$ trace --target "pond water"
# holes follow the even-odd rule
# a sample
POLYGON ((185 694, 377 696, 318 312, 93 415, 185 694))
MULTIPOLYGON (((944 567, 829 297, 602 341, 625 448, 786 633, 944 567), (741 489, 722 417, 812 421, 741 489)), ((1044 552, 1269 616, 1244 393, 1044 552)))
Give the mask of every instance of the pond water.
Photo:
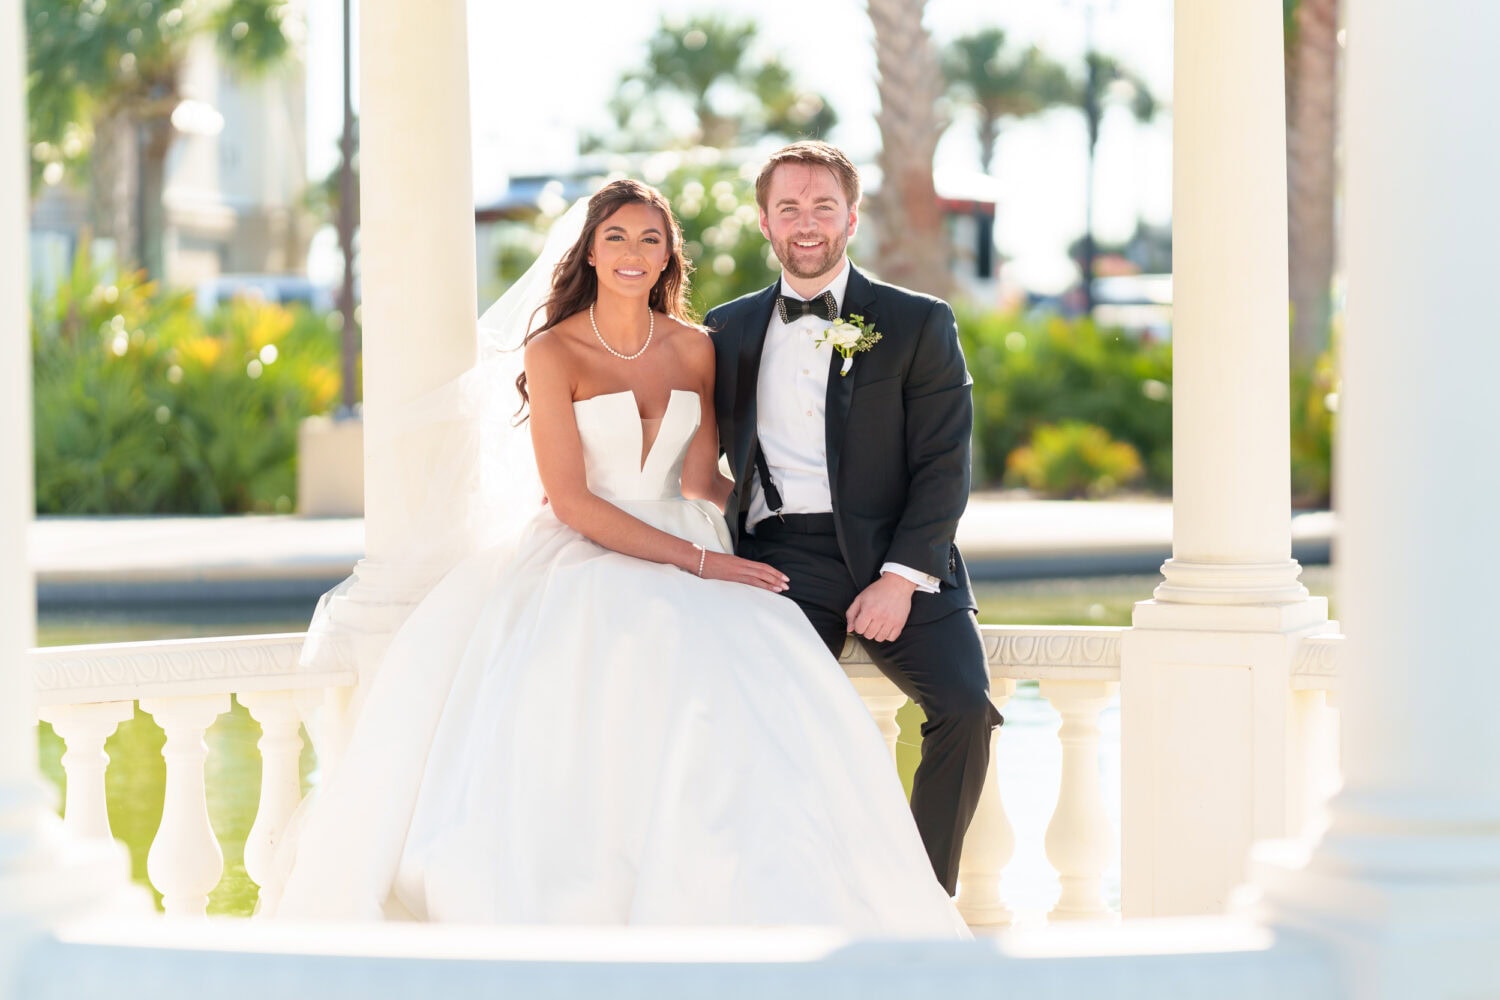
MULTIPOLYGON (((996 764, 1001 794, 1016 835, 1015 857, 1007 870, 1004 892, 1020 924, 1037 923, 1053 903, 1059 890, 1056 876, 1045 858, 1044 835, 1055 803, 1061 766, 1061 749, 1054 735, 1061 720, 1032 683, 1022 683, 1004 710, 1007 722, 1001 731, 996 764)), ((242 850, 257 809, 260 779, 259 726, 237 702, 208 732, 207 782, 209 815, 224 852, 225 874, 208 901, 210 914, 247 915, 255 908, 256 888, 243 869, 242 850)), ((38 618, 39 645, 109 642, 304 630, 310 606, 254 606, 183 613, 182 608, 137 608, 128 613, 48 612, 38 618)), ((1128 625, 1132 604, 1149 597, 1157 577, 1134 576, 992 583, 977 586, 983 623, 1128 625)), ((134 878, 145 886, 147 854, 161 816, 165 775, 161 751, 165 736, 149 717, 138 711, 134 719, 124 722, 105 747, 112 761, 106 781, 112 830, 130 849, 134 878)), ((1107 817, 1116 832, 1119 827, 1119 722, 1117 699, 1101 716, 1101 779, 1107 817)), ((921 713, 909 703, 899 716, 903 731, 896 762, 908 789, 918 761, 921 713)), ((62 791, 61 742, 44 723, 39 729, 43 773, 62 791)), ((1314 593, 1328 594, 1330 575, 1326 567, 1312 567, 1302 577, 1314 593)), ((1106 873, 1106 897, 1117 908, 1119 876, 1116 858, 1106 873)), ((301 761, 305 788, 315 771, 315 755, 306 747, 301 761)))

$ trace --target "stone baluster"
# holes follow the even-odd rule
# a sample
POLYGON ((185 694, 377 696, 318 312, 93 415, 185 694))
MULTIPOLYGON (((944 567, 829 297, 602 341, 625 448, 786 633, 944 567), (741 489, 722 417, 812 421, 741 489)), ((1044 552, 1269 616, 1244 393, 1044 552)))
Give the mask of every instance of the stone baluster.
POLYGON ((292 691, 242 692, 237 698, 261 726, 262 736, 258 743, 262 761, 260 797, 255 821, 247 837, 244 849, 244 861, 247 874, 259 885, 266 884, 275 850, 288 821, 301 799, 299 761, 303 743, 299 732, 300 720, 292 691))
POLYGON ((1294 691, 1288 729, 1289 751, 1287 816, 1290 829, 1301 836, 1309 832, 1309 824, 1321 824, 1327 801, 1340 784, 1337 745, 1338 735, 1336 713, 1327 703, 1332 692, 1316 689, 1294 691))
MULTIPOLYGON (((1012 913, 1004 901, 1001 886, 1002 873, 1014 854, 1014 832, 1003 804, 997 774, 998 743, 1002 729, 996 728, 991 734, 990 763, 983 792, 965 838, 959 869, 959 891, 955 901, 966 922, 972 926, 1004 925, 1011 923, 1012 913)), ((1015 690, 1015 680, 1002 679, 991 683, 991 700, 1001 711, 1015 690)))
POLYGON ((105 741, 116 731, 119 723, 134 717, 134 702, 122 701, 92 704, 45 706, 39 710, 40 717, 51 725, 67 747, 61 761, 66 777, 64 828, 77 839, 109 842, 113 840, 107 809, 105 778, 109 757, 104 748, 105 741))
POLYGON ((208 749, 203 735, 216 719, 230 708, 228 694, 142 699, 141 706, 165 732, 166 789, 161 823, 149 852, 147 870, 152 883, 162 894, 167 916, 204 916, 209 893, 218 883, 223 873, 223 856, 208 814, 204 770, 208 749))
POLYGON ((908 699, 891 682, 879 674, 867 677, 857 676, 851 677, 851 681, 875 720, 894 759, 900 731, 896 715, 908 699))
POLYGON ((1115 682, 1041 680, 1040 691, 1062 717, 1059 738, 1063 754, 1058 802, 1047 830, 1045 844, 1047 857, 1059 874, 1062 892, 1049 917, 1054 920, 1093 919, 1111 916, 1103 901, 1103 871, 1110 857, 1110 831, 1103 804, 1099 774, 1100 714, 1118 686, 1115 682))

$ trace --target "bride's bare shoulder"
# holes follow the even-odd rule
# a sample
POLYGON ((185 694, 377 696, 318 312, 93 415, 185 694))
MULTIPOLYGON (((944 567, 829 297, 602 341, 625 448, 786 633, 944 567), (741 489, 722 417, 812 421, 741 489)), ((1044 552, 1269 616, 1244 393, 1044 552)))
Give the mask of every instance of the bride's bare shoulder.
POLYGON ((566 391, 571 395, 580 365, 576 333, 568 329, 569 322, 565 321, 536 334, 527 341, 523 357, 523 367, 529 384, 544 391, 550 386, 559 391, 566 391))
POLYGON ((579 344, 578 318, 574 316, 565 319, 557 324, 535 334, 527 341, 525 351, 525 363, 529 369, 534 361, 544 364, 565 364, 577 351, 579 344))

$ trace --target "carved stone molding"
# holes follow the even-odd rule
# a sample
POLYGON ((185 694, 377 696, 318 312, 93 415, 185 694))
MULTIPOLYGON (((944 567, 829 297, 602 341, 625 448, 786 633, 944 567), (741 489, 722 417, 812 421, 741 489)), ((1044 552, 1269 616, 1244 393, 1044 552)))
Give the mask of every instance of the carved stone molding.
POLYGON ((1316 688, 1321 686, 1311 681, 1327 681, 1329 687, 1335 686, 1340 673, 1340 663, 1344 648, 1344 637, 1341 633, 1306 637, 1299 646, 1293 663, 1292 674, 1295 679, 1300 679, 1299 687, 1316 688))
POLYGON ((353 674, 312 673, 297 669, 304 636, 301 632, 261 635, 45 648, 31 651, 38 704, 46 705, 261 690, 336 686, 353 682, 353 674))
MULTIPOLYGON (((1048 627, 987 625, 980 627, 992 677, 1021 680, 1034 679, 1118 681, 1119 677, 1121 638, 1127 628, 1096 626, 1054 626, 1048 627)), ((851 677, 863 677, 875 671, 873 664, 861 645, 852 639, 847 642, 840 661, 851 677)))

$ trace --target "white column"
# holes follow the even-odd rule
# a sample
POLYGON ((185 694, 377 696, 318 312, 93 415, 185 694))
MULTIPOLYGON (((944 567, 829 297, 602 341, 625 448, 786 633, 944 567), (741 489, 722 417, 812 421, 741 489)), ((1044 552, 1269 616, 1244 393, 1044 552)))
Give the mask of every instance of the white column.
MULTIPOLYGON (((324 665, 356 670, 363 681, 377 668, 391 636, 446 562, 460 554, 468 519, 460 498, 466 490, 428 475, 430 467, 477 469, 473 440, 439 425, 414 430, 402 408, 467 371, 476 359, 476 278, 465 4, 460 0, 411 3, 406 0, 365 0, 359 19, 360 71, 361 246, 365 557, 355 567, 356 584, 330 605, 340 662, 324 665)), ((346 739, 351 692, 332 693, 317 723, 320 760, 332 767, 346 739)))
MULTIPOLYGON (((37 783, 34 691, 25 654, 34 641, 34 590, 25 555, 28 529, 34 507, 31 443, 31 368, 28 311, 29 294, 27 262, 27 155, 22 79, 26 64, 20 0, 0 0, 0 256, 0 386, 0 551, 7 554, 0 562, 0 709, 0 830, 13 833, 39 801, 33 788, 37 783)), ((0 854, 0 873, 8 859, 0 854)))
POLYGON ((1416 16, 1399 0, 1351 0, 1347 9, 1344 224, 1348 302, 1336 469, 1341 517, 1338 586, 1348 639, 1340 679, 1344 788, 1331 802, 1331 825, 1306 870, 1271 884, 1286 917, 1328 934, 1341 953, 1356 996, 1445 998, 1500 995, 1500 734, 1493 715, 1500 698, 1495 618, 1500 541, 1495 514, 1500 468, 1492 441, 1500 350, 1493 300, 1493 235, 1500 230, 1500 137, 1492 126, 1499 116, 1492 41, 1500 35, 1500 6, 1435 0, 1416 16))
MULTIPOLYGON (((37 766, 34 691, 26 651, 34 640, 34 591, 26 556, 27 530, 34 506, 31 447, 31 372, 28 315, 26 176, 27 163, 22 78, 25 61, 20 0, 0 0, 0 552, 7 554, 0 561, 0 917, 40 910, 41 899, 21 897, 40 854, 39 825, 46 808, 37 766)), ((0 932, 0 974, 4 971, 9 935, 0 932)))
POLYGON ((21 0, 0 0, 0 554, 0 748, 0 985, 9 982, 11 966, 43 919, 108 897, 117 902, 129 871, 120 867, 123 853, 110 846, 64 851, 59 820, 53 815, 37 768, 35 688, 27 651, 34 641, 34 588, 27 557, 27 531, 33 515, 31 367, 28 313, 27 224, 28 149, 26 139, 22 76, 26 65, 21 0))
POLYGON ((1256 604, 1305 598, 1291 554, 1289 443, 1287 219, 1282 23, 1278 11, 1264 4, 1185 0, 1175 6, 1173 235, 1174 253, 1173 324, 1173 554, 1156 595, 1160 600, 1210 604, 1256 604))
POLYGON ((1289 834, 1288 786, 1295 740, 1288 735, 1291 666, 1301 637, 1328 629, 1326 600, 1308 597, 1290 553, 1287 222, 1282 20, 1274 4, 1179 0, 1175 8, 1174 168, 1174 539, 1155 600, 1139 604, 1122 647, 1122 911, 1127 917, 1218 912, 1244 877, 1248 847, 1257 839, 1289 834))
POLYGON ((366 558, 375 563, 407 550, 407 516, 419 505, 426 441, 392 446, 400 407, 466 371, 475 362, 476 277, 465 3, 460 0, 415 4, 402 0, 364 0, 360 18, 361 260, 364 416, 366 427, 366 558))

